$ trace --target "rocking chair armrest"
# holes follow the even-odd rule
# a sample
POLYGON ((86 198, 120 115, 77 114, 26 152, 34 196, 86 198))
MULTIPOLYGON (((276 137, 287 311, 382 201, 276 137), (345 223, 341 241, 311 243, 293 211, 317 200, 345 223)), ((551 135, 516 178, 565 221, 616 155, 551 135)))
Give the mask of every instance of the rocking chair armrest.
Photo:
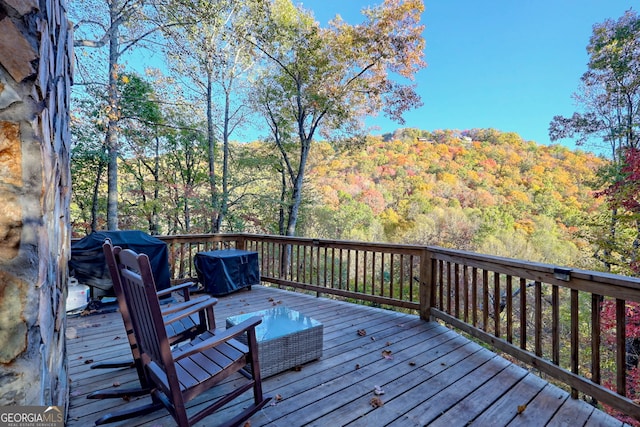
POLYGON ((208 301, 213 300, 212 305, 216 305, 214 304, 217 303, 217 299, 207 295, 202 295, 195 298, 191 299, 187 301, 176 303, 162 307, 161 308, 162 315, 164 316, 183 310, 196 304, 198 304, 204 301, 208 301))
POLYGON ((171 294, 173 292, 183 291, 183 293, 185 300, 190 300, 190 295, 189 288, 195 284, 194 282, 185 282, 180 284, 169 287, 169 288, 158 291, 157 292, 158 297, 160 297, 171 294))
POLYGON ((199 312, 210 308, 217 304, 218 299, 211 297, 207 297, 200 302, 188 304, 183 303, 179 303, 184 305, 182 310, 170 313, 162 317, 166 326, 167 325, 188 317, 199 312))
POLYGON ((183 352, 180 349, 173 361, 177 361, 217 346, 239 336, 252 329, 262 322, 262 318, 258 316, 254 316, 232 327, 220 332, 220 333, 195 345, 191 346, 183 352))

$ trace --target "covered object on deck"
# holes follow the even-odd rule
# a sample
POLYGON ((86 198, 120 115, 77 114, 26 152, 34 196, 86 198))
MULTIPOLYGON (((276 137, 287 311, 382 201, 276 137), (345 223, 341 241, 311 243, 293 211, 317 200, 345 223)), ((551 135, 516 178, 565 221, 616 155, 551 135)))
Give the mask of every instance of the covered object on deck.
POLYGON ((106 291, 111 291, 112 285, 110 274, 106 265, 102 247, 106 238, 110 239, 114 245, 130 249, 136 252, 145 254, 149 257, 157 289, 161 290, 170 287, 170 276, 168 260, 168 249, 166 244, 162 241, 141 231, 135 230, 127 230, 125 231, 103 231, 95 232, 71 244, 71 255, 69 266, 72 275, 81 283, 106 291))

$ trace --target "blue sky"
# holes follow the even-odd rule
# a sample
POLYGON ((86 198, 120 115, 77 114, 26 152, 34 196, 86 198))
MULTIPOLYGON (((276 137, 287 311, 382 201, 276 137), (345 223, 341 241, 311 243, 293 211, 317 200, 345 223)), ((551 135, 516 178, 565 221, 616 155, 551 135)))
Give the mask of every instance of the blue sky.
MULTIPOLYGON (((577 109, 571 96, 578 88, 580 76, 587 70, 588 57, 586 51, 593 25, 610 19, 617 19, 630 9, 638 10, 636 0, 425 0, 424 24, 426 45, 425 56, 428 66, 417 75, 416 83, 425 106, 405 114, 406 126, 427 130, 450 129, 493 128, 520 134, 525 139, 549 145, 548 126, 554 115, 570 115, 577 109)), ((315 16, 323 25, 338 13, 349 23, 362 22, 361 8, 378 4, 383 0, 304 0, 302 6, 313 11, 315 16)), ((374 118, 368 124, 380 124, 380 133, 392 131, 401 126, 382 118, 374 118)), ((574 144, 569 140, 558 141, 572 148, 574 144)), ((594 147, 582 147, 588 151, 594 147)))

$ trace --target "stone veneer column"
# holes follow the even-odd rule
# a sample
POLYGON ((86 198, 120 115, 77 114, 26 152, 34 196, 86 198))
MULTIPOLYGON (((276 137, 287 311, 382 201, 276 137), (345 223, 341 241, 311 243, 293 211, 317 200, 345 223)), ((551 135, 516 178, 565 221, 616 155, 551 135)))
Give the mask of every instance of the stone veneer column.
POLYGON ((0 406, 19 405, 57 405, 65 407, 68 400, 68 380, 65 339, 66 314, 65 310, 68 276, 67 262, 70 250, 69 203, 70 197, 70 164, 69 103, 72 78, 72 39, 71 28, 66 18, 65 0, 0 0, 0 406))

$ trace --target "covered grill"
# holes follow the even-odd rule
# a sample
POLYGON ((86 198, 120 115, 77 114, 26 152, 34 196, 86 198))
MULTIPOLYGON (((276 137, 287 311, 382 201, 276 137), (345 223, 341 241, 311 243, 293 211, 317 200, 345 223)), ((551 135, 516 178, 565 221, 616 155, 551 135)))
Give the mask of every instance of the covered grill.
POLYGON ((106 265, 102 247, 105 239, 109 238, 115 246, 119 246, 130 249, 136 252, 145 254, 149 257, 157 289, 161 290, 170 287, 170 275, 168 261, 168 252, 167 245, 162 241, 141 231, 135 230, 125 231, 103 231, 95 232, 71 244, 71 258, 69 262, 71 273, 79 282, 107 292, 111 292, 112 284, 110 275, 106 265))

